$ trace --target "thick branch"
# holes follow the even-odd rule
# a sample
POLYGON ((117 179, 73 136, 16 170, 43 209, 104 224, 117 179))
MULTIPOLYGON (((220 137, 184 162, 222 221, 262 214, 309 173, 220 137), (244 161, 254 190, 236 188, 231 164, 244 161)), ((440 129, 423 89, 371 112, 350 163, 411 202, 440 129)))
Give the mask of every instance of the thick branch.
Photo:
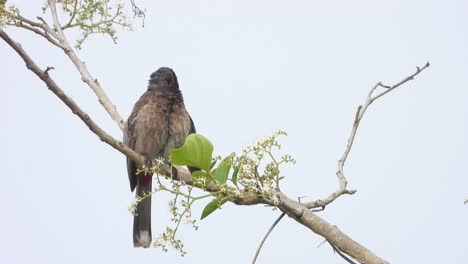
POLYGON ((281 193, 277 193, 280 201, 278 208, 289 215, 289 216, 308 228, 315 233, 320 235, 326 239, 340 250, 350 256, 362 263, 371 263, 375 264, 388 263, 388 262, 379 257, 363 246, 353 240, 335 226, 332 225, 316 215, 304 205, 289 198, 281 193))
MULTIPOLYGON (((97 80, 91 75, 86 66, 78 57, 69 43, 62 29, 64 29, 70 26, 69 23, 62 28, 58 19, 55 0, 48 0, 48 4, 50 8, 54 26, 54 30, 49 26, 43 18, 39 17, 37 18, 42 22, 35 22, 20 15, 15 15, 16 22, 12 25, 29 30, 43 37, 54 45, 62 49, 72 62, 80 73, 82 81, 86 83, 91 88, 98 98, 98 100, 110 116, 117 124, 122 131, 124 127, 124 120, 117 111, 115 106, 111 102, 107 95, 102 88, 97 80)), ((76 5, 74 11, 76 13, 76 5)), ((73 15, 71 21, 73 20, 73 15)))
POLYGON ((72 112, 76 115, 87 125, 90 130, 100 138, 100 140, 108 144, 119 151, 139 164, 143 164, 144 158, 121 142, 115 139, 108 134, 93 121, 71 98, 67 96, 51 78, 48 73, 48 70, 43 70, 37 66, 37 65, 22 48, 20 44, 15 42, 0 28, 0 37, 17 52, 19 56, 23 59, 26 64, 26 67, 37 75, 57 97, 69 107, 72 112))

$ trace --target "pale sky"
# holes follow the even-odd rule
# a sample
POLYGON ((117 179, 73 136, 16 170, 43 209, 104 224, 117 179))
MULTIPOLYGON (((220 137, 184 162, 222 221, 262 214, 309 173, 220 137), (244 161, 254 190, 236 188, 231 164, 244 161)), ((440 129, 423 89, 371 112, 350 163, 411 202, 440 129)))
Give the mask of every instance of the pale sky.
MULTIPOLYGON (((290 136, 281 140, 285 152, 292 154, 298 162, 284 169, 283 191, 291 197, 306 196, 306 201, 322 198, 337 189, 336 164, 344 149, 357 105, 362 103, 369 90, 378 80, 390 85, 413 72, 428 61, 433 65, 410 83, 373 103, 363 120, 345 170, 350 189, 358 189, 355 195, 342 197, 318 214, 357 241, 392 263, 466 263, 468 244, 468 205, 462 205, 468 197, 468 179, 465 166, 468 152, 468 79, 468 1, 434 1, 215 1, 137 1, 146 11, 145 28, 135 21, 135 32, 120 32, 118 46, 107 38, 93 35, 78 54, 102 85, 121 114, 127 117, 137 99, 145 91, 149 75, 162 65, 172 67, 177 74, 186 105, 199 131, 213 142, 216 154, 224 155, 236 151, 277 129, 286 130, 290 136)), ((129 189, 124 156, 102 142, 47 89, 9 46, 0 40, 0 70, 3 94, 0 106, 3 122, 0 137, 4 139, 2 155, 2 190, 0 194, 0 263, 33 263, 38 264, 71 263, 250 263, 260 240, 279 213, 263 206, 240 207, 229 204, 200 222, 198 232, 185 224, 179 232, 188 254, 183 258, 173 251, 166 253, 158 249, 134 249, 132 243, 132 216, 127 210, 134 196, 129 189)), ((62 52, 33 33, 7 28, 7 32, 44 68, 54 66, 51 76, 91 117, 116 138, 121 138, 121 132, 104 111, 62 52)), ((345 263, 328 245, 318 246, 324 239, 286 217, 277 227, 267 241, 257 263, 345 263)), ((153 197, 153 233, 156 237, 169 222, 168 195, 153 197)), ((16 1, 29 19, 40 15, 40 5, 16 1)), ((193 209, 194 217, 201 214, 203 202, 193 209)))

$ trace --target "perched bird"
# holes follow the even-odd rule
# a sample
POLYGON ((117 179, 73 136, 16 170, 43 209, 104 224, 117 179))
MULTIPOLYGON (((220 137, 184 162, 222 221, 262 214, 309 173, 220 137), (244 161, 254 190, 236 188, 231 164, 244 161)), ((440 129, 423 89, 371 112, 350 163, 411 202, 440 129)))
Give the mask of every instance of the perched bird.
MULTIPOLYGON (((182 94, 179 88, 177 77, 172 69, 163 67, 151 74, 147 90, 136 103, 126 123, 124 130, 124 143, 138 153, 144 156, 147 164, 150 165, 155 159, 162 158, 166 161, 168 161, 171 149, 177 148, 183 145, 187 136, 192 133, 195 133, 195 126, 190 116, 185 107, 182 94)), ((151 231, 151 197, 147 197, 137 204, 133 226, 133 237, 134 247, 150 247, 152 238, 151 231)), ((152 174, 142 172, 136 175, 137 169, 137 164, 131 160, 127 158, 127 168, 131 191, 136 188, 136 196, 141 197, 152 191, 152 174)))

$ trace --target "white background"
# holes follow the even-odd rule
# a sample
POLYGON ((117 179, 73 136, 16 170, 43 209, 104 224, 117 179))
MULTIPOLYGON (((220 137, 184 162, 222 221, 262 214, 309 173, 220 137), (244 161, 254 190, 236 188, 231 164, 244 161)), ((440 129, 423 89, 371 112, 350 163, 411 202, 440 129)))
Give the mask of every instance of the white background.
MULTIPOLYGON (((290 135, 282 140, 283 148, 297 159, 297 164, 284 169, 283 191, 291 197, 306 196, 307 201, 322 198, 337 188, 336 163, 344 149, 357 105, 362 103, 369 89, 378 81, 393 84, 430 60, 432 65, 412 82, 384 97, 371 106, 363 120, 345 170, 350 189, 359 190, 355 195, 340 198, 319 215, 391 263, 467 263, 468 207, 462 203, 468 197, 468 180, 465 166, 468 146, 467 94, 468 44, 468 1, 208 1, 137 1, 147 14, 144 29, 135 21, 135 32, 120 33, 118 46, 102 36, 92 36, 79 54, 124 117, 128 116, 134 103, 145 90, 149 75, 162 65, 172 67, 177 73, 187 107, 199 131, 215 143, 215 154, 227 154, 240 149, 276 129, 286 130, 290 135)), ((1 144, 0 241, 0 263, 249 263, 262 236, 279 213, 263 206, 240 207, 230 204, 201 222, 198 232, 185 225, 179 230, 189 254, 182 258, 173 252, 165 253, 158 249, 133 249, 132 244, 132 215, 126 210, 134 198, 129 190, 124 156, 103 143, 46 88, 9 46, 0 40, 1 105, 2 123, 0 131, 1 144)), ((83 84, 64 53, 32 33, 7 27, 6 31, 43 67, 54 66, 51 75, 100 125, 118 139, 122 133, 105 113, 88 87, 83 84)), ((328 245, 318 246, 324 239, 286 217, 273 232, 260 255, 258 263, 345 263, 328 245)), ((169 222, 168 196, 153 197, 153 232, 155 237, 169 222)), ((27 17, 32 19, 40 13, 40 5, 17 1, 27 17)), ((199 216, 204 203, 194 208, 194 216, 199 216)))

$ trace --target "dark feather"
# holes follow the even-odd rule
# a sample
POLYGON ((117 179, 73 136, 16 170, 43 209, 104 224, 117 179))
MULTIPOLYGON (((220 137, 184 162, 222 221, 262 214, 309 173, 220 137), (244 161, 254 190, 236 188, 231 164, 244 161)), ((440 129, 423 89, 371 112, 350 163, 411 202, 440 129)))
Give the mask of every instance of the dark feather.
MULTIPOLYGON (((177 148, 183 145, 187 136, 191 133, 195 133, 195 127, 193 122, 185 107, 183 99, 175 73, 170 68, 162 68, 151 74, 149 82, 148 89, 140 98, 136 103, 126 123, 124 130, 124 143, 134 150, 142 155, 150 162, 159 158, 163 158, 167 163, 171 149, 177 148)), ((137 207, 137 215, 134 220, 134 245, 146 247, 148 244, 147 234, 151 235, 151 222, 150 217, 151 203, 142 201, 137 207)), ((136 194, 140 197, 151 190, 151 185, 152 177, 147 178, 148 175, 136 175, 137 167, 133 161, 127 158, 127 170, 130 183, 130 188, 132 191, 137 190, 136 194)), ((192 171, 193 168, 188 168, 192 171)))

